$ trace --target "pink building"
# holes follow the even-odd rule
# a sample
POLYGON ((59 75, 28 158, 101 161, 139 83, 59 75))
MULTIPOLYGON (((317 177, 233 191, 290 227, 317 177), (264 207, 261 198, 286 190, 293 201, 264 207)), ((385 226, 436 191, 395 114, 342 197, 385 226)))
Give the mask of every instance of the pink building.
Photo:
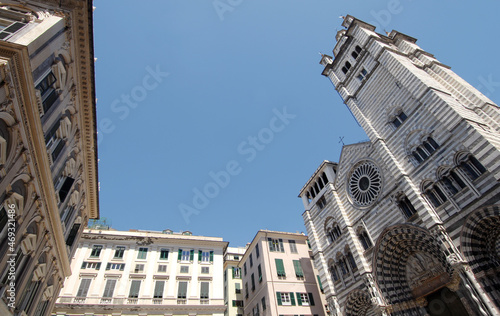
POLYGON ((265 315, 285 316, 290 315, 326 315, 325 306, 325 300, 316 270, 313 266, 311 258, 311 252, 305 235, 300 233, 291 233, 259 230, 252 242, 248 247, 239 264, 242 274, 244 315, 260 316, 265 315))

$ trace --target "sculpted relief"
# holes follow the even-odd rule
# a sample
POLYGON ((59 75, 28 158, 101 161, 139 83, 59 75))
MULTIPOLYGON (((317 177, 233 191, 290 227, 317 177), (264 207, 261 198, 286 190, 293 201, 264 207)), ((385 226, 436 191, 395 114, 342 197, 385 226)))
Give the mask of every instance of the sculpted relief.
POLYGON ((424 284, 428 280, 441 275, 446 272, 445 271, 440 262, 435 258, 429 254, 422 252, 416 252, 409 257, 407 262, 406 269, 406 278, 409 286, 412 290, 424 284))

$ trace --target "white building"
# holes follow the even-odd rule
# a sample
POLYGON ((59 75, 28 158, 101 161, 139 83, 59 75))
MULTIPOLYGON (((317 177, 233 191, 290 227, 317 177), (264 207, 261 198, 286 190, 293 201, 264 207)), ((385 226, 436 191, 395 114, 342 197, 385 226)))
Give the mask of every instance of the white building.
POLYGON ((416 44, 416 39, 396 31, 386 35, 375 33, 375 27, 348 15, 343 21, 344 29, 337 33, 337 42, 333 50, 334 58, 327 55, 322 56, 323 73, 332 83, 353 115, 366 132, 371 141, 344 146, 338 163, 324 161, 300 191, 305 209, 303 216, 331 312, 335 315, 500 315, 500 111, 497 105, 416 44))
POLYGON ((72 274, 65 282, 54 311, 58 315, 165 315, 223 315, 225 310, 223 288, 223 255, 228 243, 217 237, 193 236, 190 232, 174 233, 169 229, 162 232, 138 231, 90 230, 86 229, 72 262, 72 274))

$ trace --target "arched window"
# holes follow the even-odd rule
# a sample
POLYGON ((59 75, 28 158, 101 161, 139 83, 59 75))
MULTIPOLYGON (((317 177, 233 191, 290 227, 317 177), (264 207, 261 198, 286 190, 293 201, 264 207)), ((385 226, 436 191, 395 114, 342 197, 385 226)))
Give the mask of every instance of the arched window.
POLYGON ((358 237, 364 249, 365 250, 366 250, 373 246, 373 245, 369 236, 365 229, 359 229, 358 232, 358 237))
POLYGON ((357 270, 357 266, 353 255, 351 251, 348 251, 346 256, 352 271, 354 271, 353 272, 357 270))
POLYGON ((427 137, 425 141, 423 141, 421 145, 412 150, 412 155, 418 163, 420 163, 429 157, 432 153, 436 151, 436 149, 440 147, 439 146, 431 136, 427 137))
POLYGON ((408 196, 402 196, 398 199, 397 204, 397 205, 401 211, 402 211, 406 218, 409 218, 416 214, 416 211, 412 204, 407 197, 408 196))
POLYGON ((345 74, 347 74, 347 73, 351 67, 351 65, 347 60, 342 68, 342 72, 345 74))
POLYGON ((460 167, 472 181, 476 179, 481 175, 486 172, 486 168, 473 156, 472 155, 468 155, 465 160, 464 160, 460 163, 460 167))
POLYGON ((396 115, 392 121, 393 126, 396 128, 398 128, 407 118, 406 114, 402 111, 397 115, 396 115))
POLYGON ((424 194, 428 199, 434 207, 438 207, 448 200, 447 199, 445 195, 437 184, 434 184, 429 182, 424 185, 424 191, 423 189, 424 194))

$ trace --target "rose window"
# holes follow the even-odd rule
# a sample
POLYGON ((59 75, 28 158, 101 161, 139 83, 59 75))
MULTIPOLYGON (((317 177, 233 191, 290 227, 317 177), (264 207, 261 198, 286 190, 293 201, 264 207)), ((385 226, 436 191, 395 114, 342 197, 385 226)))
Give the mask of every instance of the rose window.
POLYGON ((381 186, 382 182, 380 173, 378 167, 371 162, 366 161, 357 165, 352 172, 348 184, 348 190, 351 198, 354 204, 361 207, 365 207, 371 205, 377 198, 381 191, 381 186))

